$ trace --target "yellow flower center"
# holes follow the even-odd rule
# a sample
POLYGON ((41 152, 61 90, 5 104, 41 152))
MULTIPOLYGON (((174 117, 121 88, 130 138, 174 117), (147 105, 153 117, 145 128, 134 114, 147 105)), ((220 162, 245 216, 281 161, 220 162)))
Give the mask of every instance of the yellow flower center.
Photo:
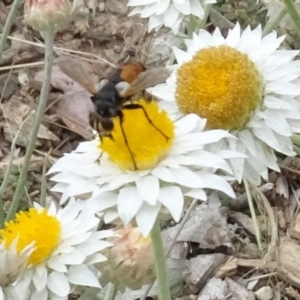
POLYGON ((165 111, 160 110, 157 104, 154 101, 148 102, 142 99, 134 103, 139 107, 134 109, 122 109, 123 121, 118 117, 114 118, 114 128, 111 133, 112 137, 102 137, 102 141, 99 147, 109 156, 110 160, 123 170, 142 170, 149 169, 155 166, 168 154, 169 150, 173 143, 174 137, 174 125, 167 115, 165 111))
POLYGON ((33 207, 28 211, 22 211, 15 215, 15 219, 6 223, 4 229, 0 230, 1 239, 5 242, 8 249, 16 237, 19 237, 17 247, 18 254, 22 251, 22 249, 34 241, 35 249, 29 258, 28 265, 37 265, 50 257, 51 253, 56 249, 60 241, 61 229, 61 225, 59 221, 56 217, 50 216, 46 210, 39 211, 33 207))
POLYGON ((261 76, 254 63, 244 54, 235 49, 228 46, 222 45, 223 46, 206 48, 199 51, 195 54, 192 60, 182 65, 178 70, 177 80, 176 99, 178 105, 181 111, 186 114, 195 113, 207 119, 207 128, 236 129, 241 129, 249 120, 254 110, 259 106, 262 101, 264 87, 261 76))

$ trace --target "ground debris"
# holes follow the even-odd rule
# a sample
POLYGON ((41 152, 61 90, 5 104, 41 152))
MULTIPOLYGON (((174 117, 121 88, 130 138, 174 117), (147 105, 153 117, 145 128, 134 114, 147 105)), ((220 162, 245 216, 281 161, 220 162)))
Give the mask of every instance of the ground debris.
POLYGON ((202 291, 201 291, 197 300, 212 300, 210 299, 218 300, 222 300, 226 299, 231 300, 256 300, 253 292, 247 290, 246 288, 229 278, 227 278, 224 280, 216 278, 211 278, 206 284, 202 291))

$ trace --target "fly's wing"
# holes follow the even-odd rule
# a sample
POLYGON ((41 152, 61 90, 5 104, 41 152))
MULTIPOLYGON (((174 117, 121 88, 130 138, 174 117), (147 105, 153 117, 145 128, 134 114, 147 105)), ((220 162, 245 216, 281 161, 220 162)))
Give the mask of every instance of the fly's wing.
POLYGON ((95 86, 97 83, 95 78, 95 74, 93 72, 93 67, 89 64, 83 60, 77 59, 70 57, 61 57, 57 59, 57 61, 58 67, 68 76, 79 84, 85 89, 92 94, 96 94, 97 92, 95 86))
POLYGON ((142 91, 148 88, 164 82, 165 82, 170 75, 171 71, 164 67, 157 67, 159 68, 154 68, 141 73, 139 75, 130 85, 127 89, 123 90, 120 94, 120 96, 125 98, 129 96, 142 91))

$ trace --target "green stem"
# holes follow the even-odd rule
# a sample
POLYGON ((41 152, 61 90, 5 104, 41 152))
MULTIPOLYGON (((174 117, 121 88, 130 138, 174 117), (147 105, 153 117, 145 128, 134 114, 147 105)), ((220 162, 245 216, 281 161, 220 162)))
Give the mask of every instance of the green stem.
POLYGON ((252 195, 250 190, 248 180, 245 178, 243 178, 244 185, 246 192, 248 202, 254 226, 256 238, 259 250, 262 250, 261 240, 261 236, 257 220, 254 206, 253 201, 252 195))
POLYGON ((171 296, 169 286, 168 274, 167 272, 166 257, 164 251, 162 239, 160 226, 158 221, 156 221, 152 229, 150 234, 152 245, 154 257, 155 269, 156 269, 157 281, 159 289, 159 299, 162 300, 171 300, 171 296))
POLYGON ((264 36, 271 32, 273 30, 274 30, 283 18, 286 15, 287 11, 286 7, 284 6, 274 18, 268 22, 264 28, 262 33, 263 35, 264 36))
POLYGON ((294 144, 298 146, 300 146, 300 135, 298 134, 293 134, 291 138, 291 139, 293 143, 294 144))
POLYGON ((118 291, 115 285, 111 283, 109 283, 107 287, 107 289, 105 293, 105 295, 103 300, 114 300, 116 296, 118 291))
POLYGON ((17 10, 23 0, 14 0, 13 4, 12 5, 6 21, 4 25, 3 31, 1 36, 0 45, 0 66, 2 63, 2 56, 7 39, 7 35, 8 36, 16 16, 17 10))
POLYGON ((300 20, 299 15, 297 11, 293 0, 284 0, 285 6, 290 16, 293 21, 297 31, 300 36, 300 20))
POLYGON ((3 195, 9 182, 10 177, 11 175, 12 167, 13 155, 12 155, 15 149, 18 138, 21 131, 24 125, 28 120, 28 119, 32 117, 32 116, 30 113, 26 119, 22 122, 16 133, 11 146, 11 155, 5 173, 2 183, 0 187, 0 228, 3 228, 5 221, 4 207, 3 200, 3 195))
POLYGON ((24 191, 24 186, 26 181, 28 169, 31 157, 34 150, 37 138, 38 131, 43 117, 50 88, 51 73, 52 69, 53 61, 53 54, 54 34, 53 30, 45 33, 45 47, 46 45, 45 54, 45 77, 42 88, 39 101, 38 107, 36 112, 32 131, 26 151, 24 162, 22 167, 17 185, 12 201, 9 211, 6 218, 7 221, 13 218, 17 210, 19 203, 24 191))

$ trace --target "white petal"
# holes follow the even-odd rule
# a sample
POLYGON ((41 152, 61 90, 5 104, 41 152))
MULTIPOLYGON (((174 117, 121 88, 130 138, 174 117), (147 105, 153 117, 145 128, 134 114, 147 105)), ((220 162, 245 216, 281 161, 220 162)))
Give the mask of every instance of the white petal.
POLYGON ((51 257, 48 261, 47 264, 50 268, 58 272, 63 272, 63 273, 67 272, 67 268, 66 268, 65 264, 62 263, 56 258, 51 257))
POLYGON ((63 273, 55 272, 55 271, 51 273, 50 274, 48 278, 47 285, 50 290, 51 291, 59 296, 63 297, 67 296, 70 292, 70 287, 66 277, 63 273))
POLYGON ((48 298, 48 291, 45 287, 43 290, 39 291, 34 291, 31 296, 30 300, 47 300, 48 298))
POLYGON ((182 213, 184 201, 182 193, 180 188, 176 186, 171 186, 169 187, 165 187, 160 189, 159 194, 159 199, 162 204, 167 207, 175 221, 178 222, 180 219, 182 213))
POLYGON ((193 172, 187 168, 183 167, 179 168, 181 169, 170 169, 174 177, 174 181, 179 184, 188 187, 193 188, 197 188, 201 187, 201 181, 198 175, 197 175, 193 172))
POLYGON ((161 180, 168 182, 174 182, 174 178, 172 174, 168 168, 163 166, 159 166, 154 169, 153 169, 151 173, 155 176, 161 180))
POLYGON ((32 279, 35 286, 38 292, 44 289, 46 285, 47 279, 47 269, 43 267, 41 270, 40 274, 37 273, 39 272, 35 272, 32 279))
POLYGON ((142 234, 145 236, 147 236, 153 227, 154 223, 155 222, 161 206, 160 202, 159 202, 154 206, 152 206, 144 202, 142 206, 136 215, 136 220, 137 224, 140 229, 142 234))
POLYGON ((238 133, 238 137, 244 144, 251 154, 254 156, 256 155, 256 150, 254 141, 253 136, 253 135, 249 130, 245 129, 246 130, 243 130, 238 133))
POLYGON ((204 11, 202 6, 200 2, 201 1, 195 0, 190 0, 191 10, 192 14, 200 18, 201 20, 204 16, 204 11))
POLYGON ((127 225, 132 219, 140 208, 143 202, 143 200, 140 196, 138 192, 136 187, 125 187, 127 188, 122 188, 119 194, 117 202, 118 202, 118 209, 119 215, 124 224, 127 225))
POLYGON ((235 198, 235 194, 232 188, 228 182, 224 179, 221 176, 210 173, 204 170, 197 172, 198 176, 205 182, 205 187, 208 188, 215 189, 221 191, 225 193, 231 197, 235 198))
POLYGON ((152 205, 155 205, 157 201, 159 192, 159 180, 155 177, 150 175, 141 178, 136 181, 137 190, 144 201, 145 200, 148 204, 152 205))
POLYGON ((81 253, 74 248, 73 248, 71 253, 63 254, 62 253, 59 257, 59 261, 64 264, 68 265, 79 264, 83 262, 85 260, 86 256, 81 253))
POLYGON ((205 201, 207 200, 207 196, 203 189, 193 189, 189 190, 186 194, 185 192, 185 195, 190 197, 193 198, 205 201))
POLYGON ((76 285, 86 286, 99 288, 101 287, 96 277, 90 269, 85 265, 78 265, 74 266, 71 266, 68 271, 67 277, 69 282, 76 285))

